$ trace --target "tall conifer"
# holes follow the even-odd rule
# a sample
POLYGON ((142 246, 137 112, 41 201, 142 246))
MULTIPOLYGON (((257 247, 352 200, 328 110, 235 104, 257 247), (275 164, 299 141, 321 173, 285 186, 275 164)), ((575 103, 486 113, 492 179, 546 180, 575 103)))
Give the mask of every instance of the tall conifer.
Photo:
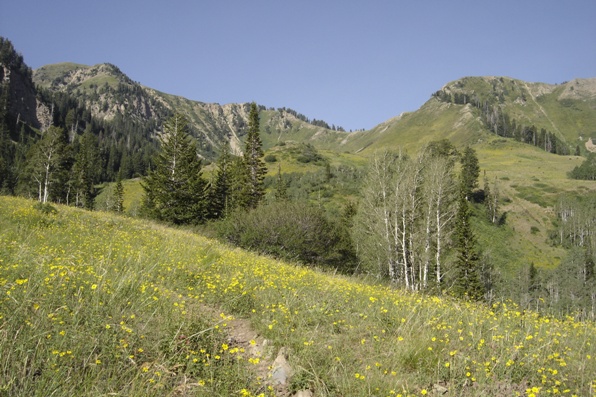
POLYGON ((476 246, 476 239, 471 227, 470 220, 471 215, 470 204, 465 196, 468 191, 468 187, 462 177, 458 202, 458 208, 456 217, 455 232, 456 236, 455 239, 457 255, 455 266, 455 279, 453 285, 453 291, 457 296, 464 297, 475 300, 482 300, 484 293, 484 289, 481 278, 480 259, 476 246))
POLYGON ((231 198, 232 173, 232 163, 233 159, 231 154, 229 145, 225 144, 222 150, 222 152, 217 162, 217 168, 215 178, 211 186, 209 197, 209 203, 208 216, 212 219, 222 218, 231 208, 232 202, 231 198))
POLYGON ((245 144, 244 160, 247 176, 247 185, 245 186, 246 206, 249 208, 256 208, 262 199, 265 191, 263 182, 266 171, 266 167, 262 158, 263 156, 262 144, 259 132, 260 127, 259 120, 259 113, 256 103, 252 102, 250 106, 248 132, 245 144))
POLYGON ((478 178, 480 174, 479 162, 475 150, 468 146, 464 150, 461 160, 462 169, 461 170, 462 185, 465 190, 465 198, 470 201, 470 196, 474 189, 478 187, 478 178))
POLYGON ((178 224, 195 224, 204 221, 206 213, 206 183, 201 174, 202 163, 197 153, 196 146, 187 132, 187 122, 182 115, 176 114, 164 124, 164 133, 160 137, 161 148, 155 160, 155 169, 150 171, 143 184, 146 194, 143 206, 146 214, 157 219, 178 224))
POLYGON ((116 212, 124 212, 124 208, 123 204, 124 200, 124 188, 122 182, 122 177, 120 171, 117 175, 117 177, 114 194, 114 205, 113 210, 116 212))

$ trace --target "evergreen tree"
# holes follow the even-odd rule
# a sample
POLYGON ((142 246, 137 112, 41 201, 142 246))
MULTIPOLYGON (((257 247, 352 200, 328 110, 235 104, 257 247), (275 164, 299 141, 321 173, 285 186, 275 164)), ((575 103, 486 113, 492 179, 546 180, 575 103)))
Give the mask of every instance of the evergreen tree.
POLYGON ((456 217, 455 232, 456 237, 455 240, 457 256, 455 267, 455 277, 453 285, 453 291, 458 296, 476 300, 482 299, 484 292, 480 271, 480 258, 477 252, 476 245, 476 239, 471 227, 470 220, 471 215, 470 206, 466 196, 469 187, 462 178, 458 202, 458 209, 456 217))
POLYGON ((478 178, 480 174, 480 171, 478 159, 475 150, 467 146, 464 150, 461 160, 461 164, 462 166, 461 170, 462 186, 464 190, 466 200, 470 200, 471 194, 478 186, 478 178))
POLYGON ((227 212, 231 209, 232 165, 233 161, 229 145, 226 143, 223 148, 220 156, 217 162, 217 169, 214 182, 211 186, 209 193, 209 201, 208 216, 212 219, 218 219, 224 217, 227 212))
POLYGON ((284 201, 289 199, 288 198, 287 187, 285 182, 282 177, 281 170, 281 166, 279 163, 278 168, 278 173, 276 181, 275 192, 275 198, 280 201, 284 201))
POLYGON ((97 193, 94 185, 98 182, 100 175, 98 166, 100 159, 100 155, 98 147, 97 137, 87 130, 81 137, 79 150, 75 157, 75 162, 73 168, 73 177, 76 194, 76 206, 82 205, 85 208, 92 209, 95 197, 97 193))
POLYGON ((164 132, 160 137, 161 148, 155 160, 155 167, 144 180, 143 186, 146 194, 143 204, 143 211, 151 217, 176 224, 195 224, 204 221, 206 214, 206 183, 201 174, 202 163, 197 154, 196 146, 187 132, 187 123, 183 115, 177 114, 166 121, 164 125, 164 132))
POLYGON ((243 157, 233 156, 232 157, 229 168, 230 168, 230 186, 227 212, 228 213, 238 208, 249 208, 248 200, 249 198, 247 186, 248 186, 248 174, 245 162, 243 157))
POLYGON ((0 191, 4 194, 9 193, 11 189, 10 186, 13 178, 12 177, 11 166, 13 162, 13 145, 9 137, 8 130, 4 123, 0 122, 0 191))
POLYGON ((245 188, 246 204, 248 208, 256 208, 262 199, 265 191, 263 182, 266 171, 266 167, 263 158, 262 144, 259 132, 260 127, 259 122, 259 115, 257 106, 254 101, 250 106, 248 132, 245 144, 244 160, 247 176, 247 184, 245 188))

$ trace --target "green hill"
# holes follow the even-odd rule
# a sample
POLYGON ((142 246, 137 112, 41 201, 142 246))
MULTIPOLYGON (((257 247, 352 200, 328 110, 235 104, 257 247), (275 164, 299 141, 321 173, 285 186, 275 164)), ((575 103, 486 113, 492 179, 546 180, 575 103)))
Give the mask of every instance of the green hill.
POLYGON ((522 311, 508 301, 488 307, 448 298, 409 294, 354 278, 341 277, 283 263, 228 247, 191 233, 103 212, 88 212, 64 206, 40 207, 27 199, 0 197, 0 366, 0 394, 13 396, 50 395, 58 396, 119 394, 134 396, 193 395, 202 396, 223 395, 255 396, 283 395, 309 389, 317 396, 366 395, 390 396, 437 395, 454 396, 551 395, 591 395, 596 387, 596 330, 592 322, 577 322, 571 316, 562 321, 522 311), (289 366, 285 383, 276 383, 280 360, 289 366))

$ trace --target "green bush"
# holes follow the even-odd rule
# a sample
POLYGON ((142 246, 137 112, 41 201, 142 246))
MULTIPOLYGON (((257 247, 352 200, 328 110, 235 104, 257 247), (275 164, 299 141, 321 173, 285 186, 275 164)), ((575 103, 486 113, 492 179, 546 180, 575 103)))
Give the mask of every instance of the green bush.
POLYGON ((286 260, 334 268, 344 272, 351 272, 354 268, 356 261, 356 257, 348 231, 345 226, 328 219, 323 210, 311 204, 300 202, 290 202, 284 201, 262 206, 249 212, 239 211, 230 214, 227 218, 216 225, 218 236, 223 239, 235 245, 286 260))
POLYGON ((276 156, 272 154, 268 154, 264 157, 264 161, 270 163, 276 162, 277 160, 276 156))

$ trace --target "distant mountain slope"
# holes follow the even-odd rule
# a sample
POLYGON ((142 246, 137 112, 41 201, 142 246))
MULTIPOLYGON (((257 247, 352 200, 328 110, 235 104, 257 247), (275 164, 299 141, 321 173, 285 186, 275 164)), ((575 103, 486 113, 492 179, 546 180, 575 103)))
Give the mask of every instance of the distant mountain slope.
MULTIPOLYGON (((127 118, 140 122, 153 121, 152 125, 157 125, 174 112, 181 112, 189 118, 191 132, 198 140, 204 156, 213 159, 226 141, 236 152, 240 152, 242 138, 246 131, 248 116, 248 104, 229 104, 225 105, 195 101, 161 92, 141 85, 131 80, 114 65, 104 64, 90 66, 68 63, 42 66, 33 72, 33 79, 37 85, 54 92, 67 92, 92 112, 93 116, 99 119, 109 121, 119 118, 127 118)), ((315 141, 321 146, 329 148, 348 134, 309 123, 306 118, 288 109, 267 109, 261 107, 261 125, 264 147, 270 147, 280 140, 315 141)))
MULTIPOLYGON (((370 130, 347 133, 316 125, 290 109, 261 108, 261 130, 265 148, 271 147, 281 140, 308 142, 320 148, 366 154, 381 148, 404 148, 414 151, 430 141, 448 138, 458 146, 481 143, 497 135, 515 138, 553 152, 575 152, 579 146, 583 153, 586 139, 596 134, 596 78, 580 79, 557 85, 526 82, 506 77, 466 77, 447 84, 439 90, 417 111, 404 114, 381 123, 370 130)), ((113 65, 107 64, 88 66, 70 63, 43 66, 32 74, 36 84, 52 91, 68 92, 93 113, 94 117, 108 121, 117 118, 125 118, 142 122, 152 121, 151 126, 157 125, 176 110, 189 117, 191 132, 198 139, 205 158, 215 158, 224 143, 229 142, 234 151, 239 152, 247 123, 248 104, 228 104, 206 103, 164 93, 134 82, 113 65)))
POLYGON ((538 141, 542 131, 557 139, 572 153, 579 146, 583 152, 586 140, 596 133, 596 78, 578 79, 558 85, 539 83, 531 83, 505 77, 466 77, 449 83, 435 93, 418 111, 403 114, 378 125, 371 130, 352 134, 343 143, 346 149, 367 152, 380 148, 401 146, 415 150, 430 141, 447 138, 457 145, 476 144, 496 136, 509 137, 544 148, 538 141))

